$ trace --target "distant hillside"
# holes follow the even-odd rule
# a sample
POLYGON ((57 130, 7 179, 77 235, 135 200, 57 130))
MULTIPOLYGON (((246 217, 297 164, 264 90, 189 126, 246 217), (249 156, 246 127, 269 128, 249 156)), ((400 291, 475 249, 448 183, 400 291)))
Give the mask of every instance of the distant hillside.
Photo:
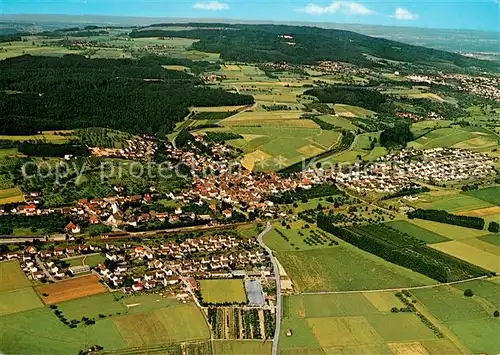
POLYGON ((178 37, 200 39, 200 41, 193 44, 193 48, 200 51, 221 53, 221 57, 226 60, 249 62, 285 61, 289 63, 302 64, 311 64, 321 60, 343 61, 366 66, 374 65, 374 62, 366 58, 366 55, 385 59, 441 68, 453 67, 464 68, 475 68, 492 71, 496 70, 498 63, 479 60, 444 51, 406 44, 381 38, 370 37, 349 31, 311 27, 305 27, 282 25, 263 25, 191 23, 187 24, 158 24, 135 30, 130 33, 130 37, 178 37), (173 26, 182 27, 192 27, 184 29, 180 28, 172 29, 173 26))

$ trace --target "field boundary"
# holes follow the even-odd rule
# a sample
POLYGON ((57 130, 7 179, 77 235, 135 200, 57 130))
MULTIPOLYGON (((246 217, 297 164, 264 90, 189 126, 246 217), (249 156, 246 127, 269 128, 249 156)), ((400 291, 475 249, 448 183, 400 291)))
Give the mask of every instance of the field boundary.
POLYGON ((473 278, 445 283, 440 283, 429 285, 396 288, 384 289, 361 290, 343 291, 328 291, 306 292, 296 294, 298 295, 310 295, 333 294, 348 294, 367 293, 388 292, 392 292, 404 290, 415 290, 432 288, 444 286, 452 286, 452 285, 464 283, 476 280, 482 280, 490 278, 486 275, 485 276, 481 276, 473 278))

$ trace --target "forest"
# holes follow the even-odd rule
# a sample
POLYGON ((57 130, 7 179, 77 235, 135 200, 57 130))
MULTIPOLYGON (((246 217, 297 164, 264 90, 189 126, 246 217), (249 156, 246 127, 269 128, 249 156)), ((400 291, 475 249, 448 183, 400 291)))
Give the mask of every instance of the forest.
POLYGON ((0 134, 9 135, 28 135, 44 130, 54 130, 99 127, 111 128, 132 133, 170 133, 175 124, 189 114, 189 106, 218 106, 247 105, 253 103, 253 96, 229 93, 223 90, 205 87, 200 79, 183 72, 163 69, 151 56, 140 60, 127 60, 91 59, 76 55, 66 55, 61 58, 23 56, 0 61, 0 90, 11 90, 18 93, 14 94, 3 91, 0 95, 0 134))
POLYGON ((373 61, 366 58, 365 54, 380 58, 419 64, 425 66, 439 66, 448 64, 463 68, 474 67, 492 71, 496 70, 496 65, 491 62, 474 59, 449 52, 405 44, 385 39, 371 37, 348 31, 305 26, 229 24, 202 24, 198 23, 178 24, 160 24, 133 30, 130 34, 131 38, 150 37, 176 37, 201 39, 192 45, 193 49, 206 52, 220 53, 223 59, 231 61, 260 63, 269 62, 285 62, 293 64, 312 64, 318 61, 326 60, 347 62, 368 67, 378 65, 373 61), (292 39, 281 38, 284 35, 291 35, 292 39), (166 30, 158 27, 169 27, 173 29, 166 30), (291 46, 287 42, 296 43, 291 46))
POLYGON ((388 149, 392 148, 401 147, 406 147, 407 143, 413 140, 414 138, 413 134, 410 129, 410 125, 406 122, 397 122, 393 127, 389 127, 382 131, 380 135, 380 144, 388 149))
POLYGON ((56 144, 41 142, 31 142, 27 141, 19 144, 18 151, 28 156, 51 157, 65 157, 66 155, 79 156, 90 156, 90 151, 86 146, 75 144, 68 143, 66 144, 56 144))
POLYGON ((381 105, 389 101, 386 95, 382 94, 377 91, 363 87, 336 85, 334 86, 330 86, 319 88, 314 88, 306 91, 304 94, 314 96, 322 103, 344 104, 362 107, 366 109, 379 112, 381 109, 381 105))

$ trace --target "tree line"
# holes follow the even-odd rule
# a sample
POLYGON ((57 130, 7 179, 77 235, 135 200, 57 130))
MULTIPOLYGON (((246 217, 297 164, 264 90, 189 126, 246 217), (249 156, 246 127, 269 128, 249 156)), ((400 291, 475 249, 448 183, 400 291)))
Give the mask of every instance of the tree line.
POLYGON ((320 212, 317 219, 318 227, 361 249, 378 256, 390 262, 420 273, 441 282, 448 282, 482 276, 490 274, 488 271, 476 266, 426 246, 425 243, 384 225, 373 224, 362 226, 339 227, 334 225, 332 217, 320 212))
POLYGON ((410 219, 418 218, 443 223, 455 225, 474 229, 483 230, 485 225, 485 222, 483 218, 478 217, 455 215, 443 210, 423 209, 417 209, 417 210, 410 212, 407 214, 410 219))

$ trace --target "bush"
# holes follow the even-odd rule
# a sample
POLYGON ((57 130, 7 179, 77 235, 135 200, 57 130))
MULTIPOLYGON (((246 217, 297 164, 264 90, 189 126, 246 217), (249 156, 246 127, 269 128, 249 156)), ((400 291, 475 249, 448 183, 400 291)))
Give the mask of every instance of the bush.
POLYGON ((491 221, 488 227, 488 231, 492 232, 493 233, 498 233, 500 229, 500 227, 499 223, 491 221))
POLYGON ((472 289, 466 289, 464 292, 464 296, 469 297, 473 297, 474 295, 474 293, 472 289))
POLYGON ((496 318, 500 316, 500 314, 499 310, 495 310, 493 314, 494 317, 496 318))

